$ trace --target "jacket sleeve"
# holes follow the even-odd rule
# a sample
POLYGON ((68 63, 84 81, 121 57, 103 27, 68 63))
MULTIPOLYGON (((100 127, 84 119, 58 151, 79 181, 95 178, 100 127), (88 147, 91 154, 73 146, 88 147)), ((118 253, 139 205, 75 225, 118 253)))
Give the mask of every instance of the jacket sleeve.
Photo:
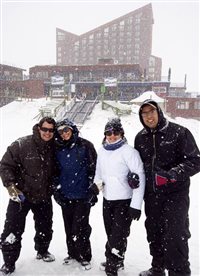
POLYGON ((87 146, 87 165, 88 175, 90 180, 93 181, 93 180, 95 173, 97 157, 97 154, 95 149, 92 143, 88 141, 87 146))
POLYGON ((179 149, 179 153, 180 151, 182 156, 180 162, 175 167, 171 168, 172 170, 176 171, 177 175, 177 181, 181 181, 196 174, 196 173, 200 172, 200 153, 195 141, 194 137, 188 129, 184 128, 178 140, 178 141, 177 145, 179 149))
POLYGON ((3 156, 1 161, 0 164, 0 174, 4 186, 7 187, 12 183, 16 183, 18 182, 17 177, 17 173, 20 169, 21 165, 19 154, 20 148, 20 143, 18 140, 14 142, 7 148, 7 150, 3 156))
POLYGON ((101 152, 99 151, 98 153, 96 167, 94 180, 94 184, 95 182, 96 184, 101 182, 102 181, 102 177, 101 170, 100 161, 101 155, 99 153, 101 152))
POLYGON ((135 189, 133 189, 133 193, 131 202, 130 207, 141 210, 142 206, 145 188, 145 176, 143 163, 140 156, 139 152, 135 149, 133 149, 127 154, 130 154, 129 158, 127 158, 127 164, 130 171, 135 173, 138 174, 139 178, 139 187, 135 189))

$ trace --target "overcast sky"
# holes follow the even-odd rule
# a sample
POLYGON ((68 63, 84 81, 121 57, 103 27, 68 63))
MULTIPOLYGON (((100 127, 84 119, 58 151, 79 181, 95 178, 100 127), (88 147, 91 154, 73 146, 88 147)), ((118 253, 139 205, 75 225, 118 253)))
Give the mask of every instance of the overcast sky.
MULTIPOLYGON (((15 66, 26 69, 36 65, 56 64, 56 27, 60 28, 79 35, 126 14, 151 2, 145 1, 115 1, 103 0, 99 1, 95 0, 89 1, 66 1, 32 0, 20 1, 15 0, 9 1, 1 0, 1 63, 15 66)), ((153 8, 154 19, 153 32, 152 54, 162 58, 162 75, 166 77, 170 66, 172 71, 172 82, 183 83, 185 74, 187 74, 187 91, 199 91, 199 1, 161 1, 151 1, 153 8)))

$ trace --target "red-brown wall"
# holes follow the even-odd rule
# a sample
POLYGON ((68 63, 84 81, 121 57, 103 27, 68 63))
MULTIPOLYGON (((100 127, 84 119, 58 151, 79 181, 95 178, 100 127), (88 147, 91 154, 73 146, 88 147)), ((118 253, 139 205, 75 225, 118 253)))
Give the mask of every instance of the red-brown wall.
POLYGON ((185 98, 171 97, 167 97, 166 110, 167 113, 172 117, 180 117, 189 118, 200 119, 200 108, 199 109, 195 108, 198 106, 197 105, 200 107, 200 98, 185 98), (187 109, 181 109, 177 108, 178 104, 178 102, 188 102, 189 108, 187 109), (195 106, 196 104, 196 107, 195 106))

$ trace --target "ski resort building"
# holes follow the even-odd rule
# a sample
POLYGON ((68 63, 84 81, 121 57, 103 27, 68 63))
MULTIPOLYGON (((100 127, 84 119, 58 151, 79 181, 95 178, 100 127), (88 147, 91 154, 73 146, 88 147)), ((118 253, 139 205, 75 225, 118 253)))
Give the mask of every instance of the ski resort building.
POLYGON ((56 59, 57 65, 69 65, 67 66, 76 65, 95 65, 101 63, 102 60, 111 60, 115 64, 137 64, 142 68, 145 79, 152 81, 161 81, 161 72, 162 62, 161 58, 152 55, 152 30, 154 22, 152 9, 152 5, 149 4, 142 7, 116 19, 87 32, 81 35, 77 35, 67 31, 57 28, 56 31, 56 59))

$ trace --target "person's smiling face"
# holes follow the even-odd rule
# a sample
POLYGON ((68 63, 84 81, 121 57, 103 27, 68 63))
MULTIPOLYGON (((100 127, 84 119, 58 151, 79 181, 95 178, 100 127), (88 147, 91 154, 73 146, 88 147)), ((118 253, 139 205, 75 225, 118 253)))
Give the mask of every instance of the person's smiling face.
POLYGON ((71 137, 73 133, 72 129, 66 126, 67 127, 62 128, 64 129, 58 130, 58 132, 59 134, 63 140, 69 140, 71 137))
POLYGON ((49 122, 44 122, 41 127, 38 127, 40 135, 40 136, 42 140, 47 142, 53 138, 54 132, 54 125, 52 124, 47 123, 49 122))
POLYGON ((158 124, 158 113, 157 109, 152 107, 153 106, 147 105, 145 105, 142 109, 141 114, 144 124, 148 127, 152 129, 156 128, 157 124, 158 124))
POLYGON ((118 131, 113 130, 109 130, 105 132, 106 140, 109 141, 107 142, 111 144, 116 142, 117 141, 122 137, 120 132, 118 131))

